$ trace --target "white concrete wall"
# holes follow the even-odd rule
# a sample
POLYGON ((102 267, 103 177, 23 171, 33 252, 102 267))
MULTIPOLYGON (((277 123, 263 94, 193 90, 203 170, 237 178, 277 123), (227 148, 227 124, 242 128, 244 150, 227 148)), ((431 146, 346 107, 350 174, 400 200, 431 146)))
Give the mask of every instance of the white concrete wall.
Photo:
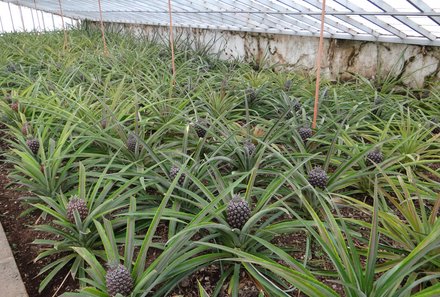
MULTIPOLYGON (((324 43, 324 54, 322 62, 322 75, 328 79, 350 79, 355 73, 371 79, 388 76, 401 77, 407 86, 420 88, 431 81, 440 81, 440 47, 434 47, 389 43, 377 43, 346 40, 326 39, 324 43)), ((319 39, 314 37, 306 37, 271 34, 263 34, 227 31, 220 31, 200 29, 175 28, 175 35, 178 39, 190 41, 194 46, 208 44, 212 45, 211 51, 220 53, 222 59, 241 58, 246 61, 262 61, 269 65, 279 64, 278 68, 287 67, 288 70, 300 71, 313 75, 319 39)), ((107 29, 130 34, 146 36, 153 38, 160 36, 166 40, 169 34, 169 28, 165 27, 130 24, 106 23, 107 29)))

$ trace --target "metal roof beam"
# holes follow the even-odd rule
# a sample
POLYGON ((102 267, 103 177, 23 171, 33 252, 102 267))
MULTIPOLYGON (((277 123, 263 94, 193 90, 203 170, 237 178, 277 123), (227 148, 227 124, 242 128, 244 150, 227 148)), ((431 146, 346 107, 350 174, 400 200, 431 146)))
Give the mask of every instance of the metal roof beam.
MULTIPOLYGON (((351 35, 355 35, 358 33, 357 32, 350 28, 333 20, 329 19, 327 19, 325 23, 339 30, 351 35)), ((311 10, 302 5, 297 3, 296 2, 294 6, 293 7, 291 3, 287 3, 284 1, 276 1, 294 10, 303 11, 307 12, 311 10)), ((318 21, 319 27, 321 22, 320 15, 310 15, 310 17, 318 21)), ((276 5, 275 1, 269 0, 265 0, 262 2, 267 1, 272 5, 276 5)))
MULTIPOLYGON (((361 16, 366 19, 385 30, 397 36, 402 39, 404 39, 408 37, 406 34, 394 27, 381 20, 374 16, 364 15, 361 16)), ((335 2, 339 4, 352 11, 361 10, 363 9, 347 0, 332 0, 335 2)))
MULTIPOLYGON (((402 16, 392 15, 393 17, 420 34, 427 38, 431 40, 435 40, 438 38, 429 31, 423 28, 418 24, 413 21, 407 17, 406 16, 402 16)), ((377 7, 382 10, 385 11, 395 12, 396 10, 391 6, 385 2, 381 0, 373 0, 375 1, 368 0, 368 3, 369 2, 377 7)))
MULTIPOLYGON (((369 27, 345 15, 335 15, 336 17, 349 24, 363 31, 368 34, 370 34, 376 37, 380 36, 380 34, 376 31, 369 27)), ((303 0, 306 2, 320 9, 322 5, 320 1, 314 0, 303 0)), ((326 15, 334 15, 337 11, 330 7, 326 6, 326 15)))
MULTIPOLYGON (((268 8, 268 7, 262 4, 247 0, 238 0, 240 1, 235 0, 235 2, 246 7, 247 9, 251 8, 245 13, 251 13, 255 15, 263 13, 269 15, 276 11, 281 13, 276 17, 283 22, 285 27, 290 28, 292 25, 300 28, 304 30, 311 30, 314 32, 319 32, 319 23, 300 15, 300 17, 295 17, 283 15, 281 11, 275 9, 275 7, 268 8), (256 10, 257 14, 254 14, 256 10)), ((262 20, 264 21, 264 17, 262 20)))
POLYGON ((423 1, 421 0, 407 0, 407 1, 419 10, 424 13, 432 20, 439 25, 440 25, 440 17, 436 16, 432 16, 435 12, 432 8, 423 1))

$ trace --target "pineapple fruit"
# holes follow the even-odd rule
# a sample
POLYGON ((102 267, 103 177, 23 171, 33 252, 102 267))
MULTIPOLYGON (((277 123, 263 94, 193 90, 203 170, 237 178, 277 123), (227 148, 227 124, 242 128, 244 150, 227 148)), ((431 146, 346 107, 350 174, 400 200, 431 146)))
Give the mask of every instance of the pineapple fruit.
POLYGON ((258 99, 257 91, 253 88, 247 88, 245 94, 246 92, 246 98, 249 104, 253 103, 254 102, 258 99))
POLYGON ((366 157, 366 164, 369 166, 375 164, 373 163, 378 164, 382 162, 383 162, 383 155, 379 149, 375 149, 375 150, 369 152, 366 157))
POLYGON ((327 185, 328 179, 328 177, 325 171, 320 167, 316 167, 310 171, 308 176, 308 180, 311 185, 316 188, 316 187, 324 189, 327 185))
MULTIPOLYGON (((169 175, 171 180, 174 180, 178 173, 180 169, 180 168, 176 166, 172 166, 170 170, 170 171, 169 175)), ((179 178, 178 182, 180 186, 182 186, 185 180, 185 175, 186 174, 182 173, 179 178)))
POLYGON ((16 101, 15 101, 10 104, 10 108, 15 112, 18 112, 19 110, 19 103, 16 101))
POLYGON ((119 294, 125 297, 130 295, 132 291, 133 287, 133 280, 130 273, 125 266, 120 264, 115 266, 111 266, 107 271, 105 278, 106 280, 106 285, 108 294, 113 297, 119 294))
POLYGON ((432 120, 433 124, 432 134, 439 134, 440 132, 440 126, 439 122, 437 118, 433 118, 432 120))
POLYGON ((135 135, 131 133, 129 136, 128 136, 126 145, 128 150, 134 153, 136 152, 137 140, 135 135))
POLYGON ((252 156, 254 153, 256 149, 256 147, 250 140, 246 140, 243 145, 244 150, 248 156, 252 156))
POLYGON ((75 223, 74 211, 77 210, 81 220, 82 221, 87 217, 89 213, 86 202, 82 199, 81 199, 76 196, 75 196, 69 200, 67 207, 67 216, 68 220, 72 223, 75 223))
POLYGON ((298 129, 298 132, 300 136, 304 143, 306 143, 310 137, 311 138, 313 135, 313 130, 309 128, 303 127, 302 127, 298 129))
POLYGON ((40 143, 39 143, 38 139, 34 138, 29 138, 26 142, 27 145, 31 152, 35 155, 37 154, 40 147, 40 143))
POLYGON ((30 132, 31 127, 29 123, 28 122, 24 122, 26 123, 23 123, 21 130, 22 134, 25 136, 27 136, 30 132))
POLYGON ((206 134, 207 130, 208 128, 209 130, 209 124, 207 120, 205 119, 198 119, 194 124, 194 126, 196 133, 199 138, 204 138, 206 134))
POLYGON ((246 223, 250 217, 251 212, 248 203, 244 200, 238 194, 233 196, 232 200, 229 203, 227 207, 227 219, 228 223, 232 228, 241 229, 246 223))

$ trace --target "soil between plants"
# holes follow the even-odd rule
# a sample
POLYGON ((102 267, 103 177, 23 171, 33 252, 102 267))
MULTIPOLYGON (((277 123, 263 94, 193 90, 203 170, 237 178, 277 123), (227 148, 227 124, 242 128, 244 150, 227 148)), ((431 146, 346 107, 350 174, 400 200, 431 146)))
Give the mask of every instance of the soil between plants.
POLYGON ((43 292, 38 292, 39 285, 44 276, 37 276, 41 268, 45 266, 49 260, 33 262, 42 248, 31 243, 37 238, 42 238, 41 234, 33 230, 31 226, 35 224, 39 218, 39 214, 36 211, 22 217, 21 215, 27 208, 19 198, 29 194, 19 187, 11 186, 8 177, 11 165, 5 162, 3 154, 8 148, 4 131, 6 127, 0 124, 0 220, 5 232, 17 265, 29 297, 45 297, 58 296, 61 292, 72 291, 76 290, 77 286, 76 282, 69 276, 63 284, 64 277, 68 274, 67 270, 57 276, 43 292))
MULTIPOLYGON (((38 276, 39 271, 53 259, 47 259, 35 262, 33 261, 44 248, 31 243, 38 238, 48 238, 45 234, 33 230, 31 226, 43 222, 37 210, 22 216, 23 212, 27 210, 27 206, 21 201, 22 197, 31 195, 26 190, 11 184, 8 175, 12 166, 5 161, 3 154, 9 149, 6 139, 5 126, 0 123, 0 220, 4 229, 29 297, 46 297, 59 296, 65 292, 78 290, 78 283, 70 276, 67 268, 62 270, 40 294, 38 290, 39 286, 45 275, 38 276)), ((197 284, 199 281, 208 293, 212 293, 219 279, 220 269, 217 263, 195 272, 182 281, 169 295, 169 297, 195 297, 199 296, 197 284)), ((298 233, 280 237, 276 240, 279 244, 293 247, 298 251, 293 253, 294 257, 300 260, 304 258, 304 245, 305 239, 304 234, 298 233)), ((241 272, 240 297, 256 297, 260 294, 255 284, 246 273, 241 272)), ((321 279, 343 296, 343 288, 327 279, 321 279)), ((220 293, 220 297, 227 297, 227 285, 224 285, 220 293)), ((166 226, 163 230, 159 227, 158 234, 166 237, 166 226)), ((148 257, 152 262, 159 254, 155 252, 148 257)), ((306 296, 293 290, 292 296, 306 296)))

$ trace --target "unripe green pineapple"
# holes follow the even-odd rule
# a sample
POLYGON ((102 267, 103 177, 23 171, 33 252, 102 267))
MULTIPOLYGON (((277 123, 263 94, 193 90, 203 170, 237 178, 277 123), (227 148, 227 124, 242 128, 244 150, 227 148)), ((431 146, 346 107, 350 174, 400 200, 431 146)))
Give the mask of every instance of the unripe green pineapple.
POLYGON ((383 155, 379 149, 375 149, 367 154, 366 159, 366 163, 368 166, 373 165, 373 163, 379 164, 379 163, 383 162, 383 155))
POLYGON ((313 135, 313 130, 309 128, 303 127, 302 127, 298 129, 298 132, 300 136, 304 143, 306 143, 310 137, 311 138, 313 135))
POLYGON ((75 223, 75 220, 74 211, 77 210, 81 220, 82 221, 86 219, 89 213, 86 202, 84 200, 75 196, 69 200, 67 207, 67 216, 68 220, 72 223, 75 223))
POLYGON ((228 223, 232 228, 241 229, 246 223, 250 217, 251 212, 248 203, 244 200, 237 194, 238 195, 234 195, 232 199, 229 203, 227 209, 227 219, 228 223))
POLYGON ((308 176, 308 180, 310 184, 314 187, 318 187, 323 189, 327 186, 328 178, 326 172, 320 167, 316 167, 310 171, 308 176))
POLYGON ((27 145, 31 152, 35 155, 37 154, 40 146, 38 139, 34 138, 29 138, 26 142, 27 145))
POLYGON ((108 294, 113 297, 120 293, 124 297, 130 295, 132 291, 133 287, 133 280, 130 273, 124 265, 118 264, 120 265, 113 266, 108 269, 105 277, 106 279, 106 285, 108 294))

